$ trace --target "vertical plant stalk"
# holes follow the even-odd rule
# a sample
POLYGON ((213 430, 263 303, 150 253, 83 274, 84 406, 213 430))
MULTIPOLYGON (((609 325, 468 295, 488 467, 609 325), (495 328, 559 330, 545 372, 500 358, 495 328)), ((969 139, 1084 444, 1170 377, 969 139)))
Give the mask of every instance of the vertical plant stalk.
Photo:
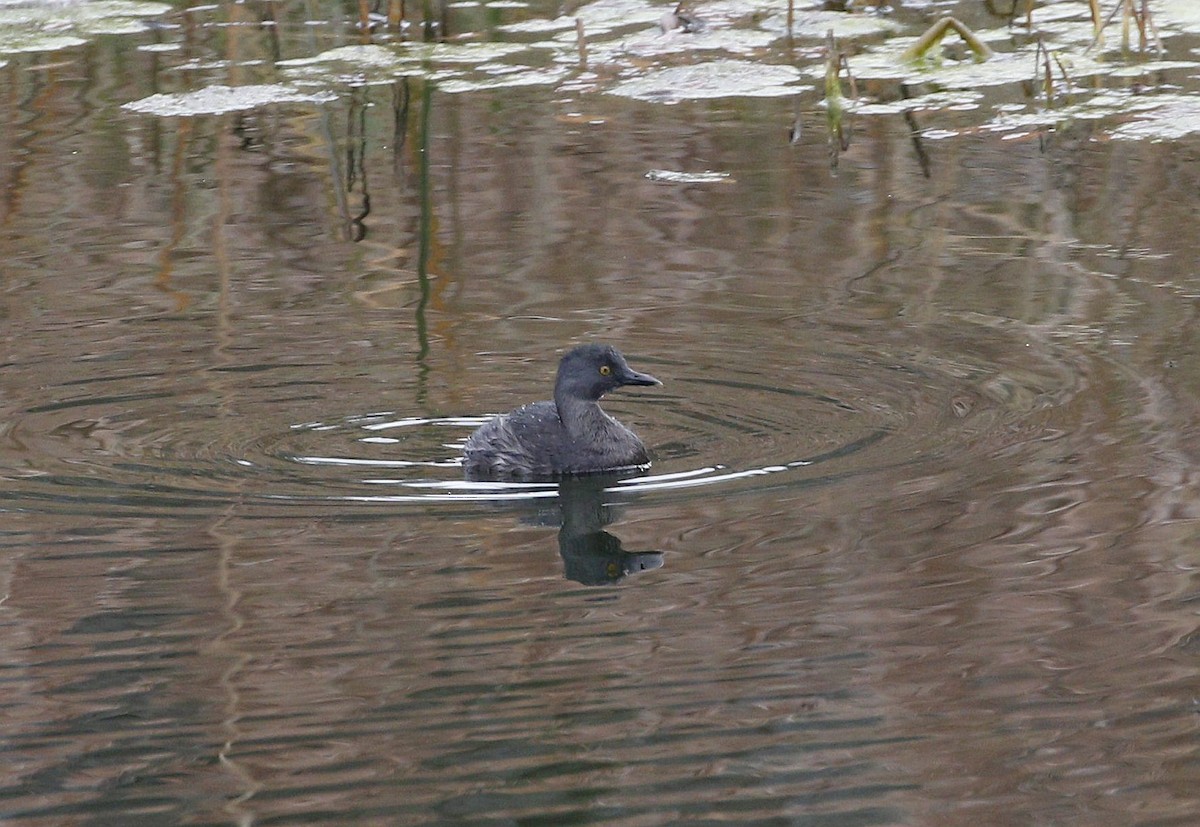
POLYGON ((1053 77, 1050 62, 1050 54, 1043 40, 1039 35, 1035 52, 1035 77, 1041 73, 1041 85, 1046 107, 1053 108, 1054 102, 1053 77))
POLYGON ((1055 53, 1050 56, 1052 56, 1056 65, 1057 65, 1061 76, 1067 105, 1072 104, 1071 87, 1071 79, 1067 68, 1060 58, 1059 54, 1055 53))
POLYGON ((849 147, 849 137, 844 128, 843 118, 844 112, 841 85, 841 71, 844 66, 850 79, 852 94, 857 97, 857 87, 849 68, 848 59, 837 48, 832 29, 826 35, 825 91, 826 111, 831 158, 831 166, 836 168, 840 153, 849 147))
POLYGON ((1147 40, 1146 33, 1149 32, 1149 41, 1153 46, 1157 55, 1161 57, 1165 51, 1158 33, 1149 4, 1149 0, 1141 0, 1139 16, 1139 29, 1143 39, 1143 44, 1147 40))
POLYGON ((1104 42, 1104 24, 1100 18, 1100 0, 1087 0, 1087 11, 1092 13, 1092 46, 1104 42))
POLYGON ((1120 13, 1122 18, 1122 52, 1126 54, 1130 52, 1130 41, 1131 23, 1137 25, 1140 39, 1140 52, 1144 52, 1149 42, 1160 57, 1164 52, 1150 8, 1148 0, 1141 0, 1140 6, 1135 6, 1134 0, 1119 0, 1107 17, 1099 24, 1099 10, 1097 0, 1089 0, 1093 10, 1093 23, 1095 34, 1093 41, 1087 46, 1089 50, 1104 42, 1103 31, 1120 13))
POLYGON ((1092 44, 1093 46, 1104 43, 1103 32, 1104 24, 1102 21, 1102 15, 1098 0, 1088 0, 1093 26, 1093 31, 1094 35, 1092 44))
POLYGON ((840 115, 841 107, 840 62, 832 30, 828 30, 826 43, 825 78, 824 90, 828 112, 840 115))
POLYGON ((1122 16, 1122 51, 1127 54, 1130 50, 1131 21, 1134 16, 1133 4, 1133 0, 1121 0, 1122 16))
POLYGON ((849 87, 849 95, 852 100, 857 100, 859 96, 856 80, 852 73, 848 60, 848 55, 844 52, 839 52, 839 69, 844 69, 849 87))
POLYGON ((1063 95, 1067 98, 1066 103, 1070 104, 1071 79, 1067 68, 1057 53, 1052 53, 1039 36, 1035 53, 1035 72, 1034 88, 1041 87, 1047 109, 1055 107, 1056 101, 1053 69, 1051 63, 1058 68, 1058 73, 1062 80, 1063 95))

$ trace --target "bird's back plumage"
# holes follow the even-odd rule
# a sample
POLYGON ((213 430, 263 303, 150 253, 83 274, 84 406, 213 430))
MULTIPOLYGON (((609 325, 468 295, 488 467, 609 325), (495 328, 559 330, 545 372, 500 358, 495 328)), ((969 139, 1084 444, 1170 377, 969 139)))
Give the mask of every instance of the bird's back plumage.
POLYGON ((601 345, 586 345, 575 348, 562 358, 556 379, 554 400, 531 403, 489 421, 472 433, 464 447, 464 466, 468 476, 485 478, 506 477, 527 478, 560 476, 622 470, 650 464, 643 441, 600 408, 598 401, 605 392, 626 385, 660 385, 654 377, 632 370, 615 348, 601 345))

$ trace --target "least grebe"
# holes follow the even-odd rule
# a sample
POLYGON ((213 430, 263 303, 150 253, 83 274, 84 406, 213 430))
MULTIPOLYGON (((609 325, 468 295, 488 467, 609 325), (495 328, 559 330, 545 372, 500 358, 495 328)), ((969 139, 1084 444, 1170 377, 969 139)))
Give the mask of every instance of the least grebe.
POLYGON ((466 473, 475 477, 549 477, 610 471, 647 465, 650 461, 643 442, 631 431, 603 411, 597 402, 605 393, 625 385, 649 386, 662 384, 655 377, 632 370, 620 352, 608 345, 588 344, 574 348, 563 357, 558 367, 553 400, 531 403, 487 422, 470 436, 464 447, 466 473))

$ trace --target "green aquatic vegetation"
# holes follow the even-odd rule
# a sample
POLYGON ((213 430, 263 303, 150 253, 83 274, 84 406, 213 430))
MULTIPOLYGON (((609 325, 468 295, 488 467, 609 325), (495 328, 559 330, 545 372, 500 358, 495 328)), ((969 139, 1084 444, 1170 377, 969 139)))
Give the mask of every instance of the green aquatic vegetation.
MULTIPOLYGON (((929 32, 920 40, 894 38, 871 47, 855 58, 854 70, 861 80, 892 80, 905 85, 907 99, 890 103, 865 101, 851 108, 859 116, 918 111, 933 113, 978 111, 981 116, 964 126, 961 114, 950 128, 938 123, 939 116, 924 119, 918 133, 928 139, 943 139, 972 132, 996 132, 1014 138, 1030 133, 1060 130, 1072 122, 1087 121, 1110 126, 1092 126, 1092 134, 1120 139, 1164 140, 1200 132, 1200 98, 1171 86, 1166 94, 1154 90, 1172 71, 1181 76, 1200 65, 1188 60, 1140 60, 1114 46, 1105 49, 1096 47, 1095 26, 1086 4, 1058 4, 1036 10, 1033 31, 1018 39, 1001 29, 975 33, 978 40, 996 45, 989 60, 978 63, 970 53, 955 57, 937 54, 938 32, 929 32), (1001 90, 1007 86, 1018 94, 988 107, 978 97, 974 101, 957 99, 956 93, 976 93, 986 88, 1001 90), (1136 93, 1108 87, 1127 84, 1129 78, 1142 79, 1136 93), (936 54, 936 59, 904 60, 922 54, 936 54)), ((1158 10, 1159 30, 1169 35, 1177 33, 1179 21, 1158 10)))
POLYGON ((946 16, 934 23, 902 54, 902 60, 915 61, 927 58, 932 50, 939 45, 950 31, 955 31, 971 51, 976 62, 984 62, 993 56, 992 50, 967 26, 952 16, 946 16))
MULTIPOLYGON (((1034 80, 1036 44, 1014 52, 995 52, 985 64, 969 58, 957 60, 943 57, 937 64, 909 63, 896 59, 907 50, 899 48, 908 45, 906 41, 899 43, 889 42, 886 46, 855 56, 853 63, 854 72, 859 79, 878 80, 893 80, 911 84, 929 84, 934 92, 949 89, 979 89, 1034 80)), ((1107 66, 1095 59, 1080 55, 1060 55, 1065 65, 1070 65, 1073 78, 1104 72, 1107 66)))

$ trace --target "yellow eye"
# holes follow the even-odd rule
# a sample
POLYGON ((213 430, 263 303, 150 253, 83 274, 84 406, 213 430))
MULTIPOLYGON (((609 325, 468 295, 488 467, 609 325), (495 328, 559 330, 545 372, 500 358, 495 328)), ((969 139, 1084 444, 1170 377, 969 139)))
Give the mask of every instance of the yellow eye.
POLYGON ((599 368, 599 373, 603 376, 609 376, 612 372, 612 368, 608 365, 601 365, 599 368))

